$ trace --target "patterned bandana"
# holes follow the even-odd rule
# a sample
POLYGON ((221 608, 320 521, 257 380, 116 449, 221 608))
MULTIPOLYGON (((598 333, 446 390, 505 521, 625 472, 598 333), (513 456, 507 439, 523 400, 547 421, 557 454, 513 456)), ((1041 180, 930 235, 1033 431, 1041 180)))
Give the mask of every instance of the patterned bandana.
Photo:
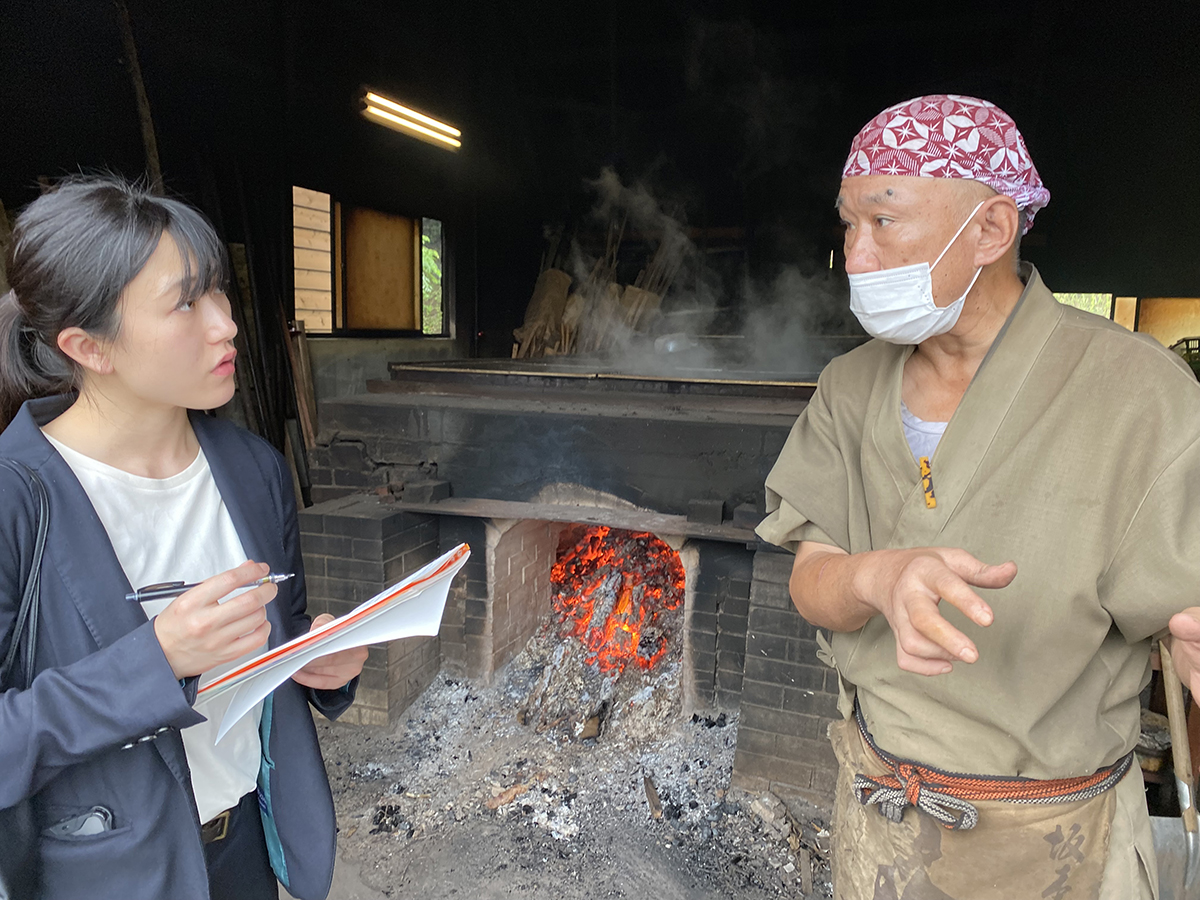
POLYGON ((893 175, 969 179, 978 181, 1013 199, 1026 214, 1025 232, 1031 228, 1036 212, 1048 204, 1050 195, 1041 180, 1013 119, 989 101, 966 96, 938 94, 919 97, 891 106, 872 119, 855 137, 843 170, 843 178, 864 175, 893 175))

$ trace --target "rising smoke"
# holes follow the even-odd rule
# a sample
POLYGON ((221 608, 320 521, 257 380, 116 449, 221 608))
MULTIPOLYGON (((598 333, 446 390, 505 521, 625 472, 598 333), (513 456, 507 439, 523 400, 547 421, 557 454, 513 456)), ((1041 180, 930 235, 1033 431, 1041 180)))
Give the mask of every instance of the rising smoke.
MULTIPOLYGON (((678 255, 683 265, 664 298, 661 315, 645 333, 626 327, 614 328, 604 356, 616 370, 632 374, 659 375, 702 371, 728 373, 775 373, 791 375, 815 375, 832 358, 861 340, 861 332, 851 318, 840 279, 830 272, 805 277, 798 265, 784 265, 767 277, 755 277, 744 269, 732 279, 716 268, 690 236, 680 205, 662 203, 644 180, 626 185, 612 168, 605 168, 596 179, 585 182, 596 198, 590 216, 594 224, 607 227, 609 223, 625 221, 627 231, 653 237, 678 255)), ((565 264, 577 285, 586 281, 597 260, 573 241, 565 264)))

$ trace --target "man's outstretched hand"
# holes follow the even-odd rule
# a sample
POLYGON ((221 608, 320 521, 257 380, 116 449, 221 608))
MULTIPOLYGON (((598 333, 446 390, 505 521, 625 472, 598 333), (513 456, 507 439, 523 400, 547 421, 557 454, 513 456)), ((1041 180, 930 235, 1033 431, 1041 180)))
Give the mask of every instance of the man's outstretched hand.
POLYGON ((989 566, 962 549, 945 548, 870 551, 851 555, 836 546, 804 541, 799 547, 790 585, 793 600, 801 614, 817 626, 845 632, 857 630, 876 614, 884 615, 896 638, 898 666, 903 670, 925 675, 947 674, 957 661, 973 663, 980 657, 974 643, 943 616, 938 606, 943 600, 960 610, 969 620, 982 627, 992 624, 994 613, 973 588, 1003 589, 1016 577, 1017 567, 1013 561, 989 566))
POLYGON ((1010 584, 1017 572, 1016 564, 987 565, 964 550, 939 548, 925 548, 905 551, 883 551, 862 574, 866 580, 863 588, 865 599, 885 616, 896 638, 898 666, 903 670, 926 675, 949 674, 955 661, 974 663, 980 657, 976 645, 942 615, 938 605, 944 601, 957 608, 975 624, 986 627, 995 619, 992 609, 972 588, 1001 588, 1010 584))

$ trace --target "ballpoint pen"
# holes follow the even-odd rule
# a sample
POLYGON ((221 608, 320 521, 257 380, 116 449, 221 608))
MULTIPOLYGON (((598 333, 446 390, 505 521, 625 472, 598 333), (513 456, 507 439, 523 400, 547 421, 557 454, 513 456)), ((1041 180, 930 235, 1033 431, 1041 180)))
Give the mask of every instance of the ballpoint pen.
MULTIPOLYGON (((133 602, 144 602, 174 598, 198 586, 198 583, 188 584, 181 582, 167 582, 143 587, 125 595, 125 600, 133 602)), ((255 580, 238 588, 251 588, 266 584, 277 584, 294 577, 294 573, 280 574, 272 573, 260 579, 255 580)))

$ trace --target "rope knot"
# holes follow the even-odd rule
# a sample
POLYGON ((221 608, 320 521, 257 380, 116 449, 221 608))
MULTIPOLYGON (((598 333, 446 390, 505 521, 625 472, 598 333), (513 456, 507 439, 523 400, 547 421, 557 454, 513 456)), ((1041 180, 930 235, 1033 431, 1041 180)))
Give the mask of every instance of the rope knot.
POLYGON ((1091 775, 1047 780, 955 774, 923 766, 912 761, 895 757, 879 748, 871 736, 856 700, 855 715, 860 734, 867 747, 891 772, 877 777, 855 774, 853 785, 856 797, 863 806, 876 806, 879 812, 892 822, 900 823, 907 808, 912 807, 930 816, 949 830, 970 830, 978 824, 979 812, 971 801, 1001 801, 1038 804, 1089 800, 1112 788, 1134 764, 1132 751, 1110 766, 1098 770, 1091 775))
POLYGON ((864 806, 875 805, 880 813, 894 823, 900 823, 907 808, 912 807, 930 816, 949 830, 970 830, 978 823, 978 811, 970 802, 934 789, 923 782, 921 774, 916 771, 903 772, 898 765, 895 776, 883 776, 878 779, 856 773, 854 785, 856 799, 864 806))
POLYGON ((919 808, 923 785, 921 773, 916 767, 910 764, 904 763, 897 767, 896 778, 899 784, 904 790, 905 797, 909 805, 919 808))

